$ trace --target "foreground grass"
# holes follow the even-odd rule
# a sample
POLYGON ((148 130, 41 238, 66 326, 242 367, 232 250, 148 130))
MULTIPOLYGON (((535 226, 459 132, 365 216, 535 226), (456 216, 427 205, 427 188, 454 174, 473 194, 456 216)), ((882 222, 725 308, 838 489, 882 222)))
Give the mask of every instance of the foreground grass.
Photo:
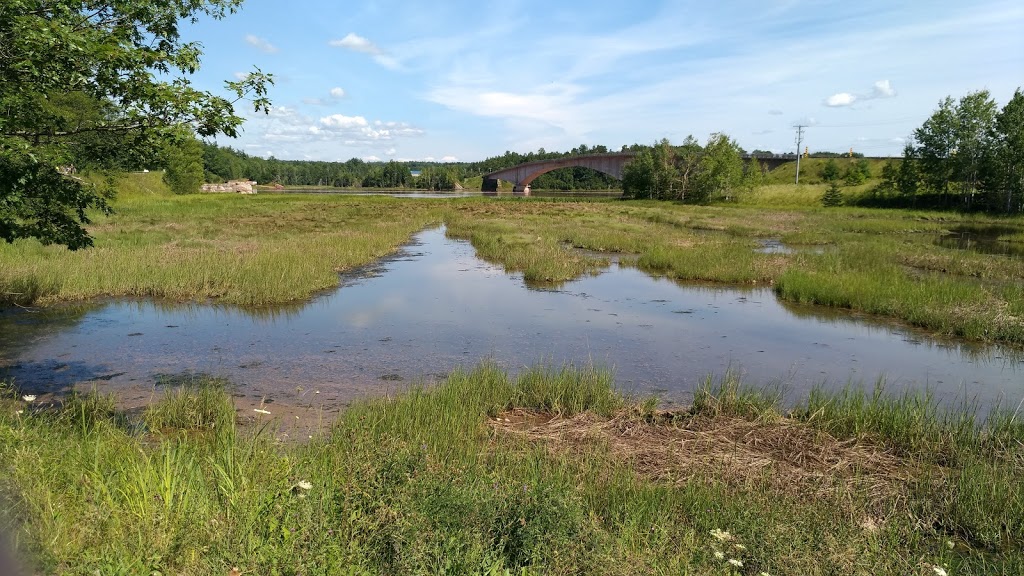
POLYGON ((18 551, 45 574, 226 574, 235 566, 244 574, 929 574, 939 565, 952 574, 1018 574, 1024 571, 1023 427, 1016 418, 1002 417, 980 426, 966 413, 944 415, 925 399, 858 395, 816 396, 785 418, 769 396, 744 390, 732 377, 699 390, 692 410, 665 413, 616 395, 608 373, 592 370, 536 368, 513 379, 491 365, 455 372, 441 386, 359 404, 346 411, 330 431, 301 445, 276 442, 270 428, 238 429, 222 382, 194 382, 135 417, 117 411, 109 399, 93 395, 71 397, 59 408, 36 408, 8 395, 0 407, 0 489, 12 504, 4 520, 17 537, 18 551))

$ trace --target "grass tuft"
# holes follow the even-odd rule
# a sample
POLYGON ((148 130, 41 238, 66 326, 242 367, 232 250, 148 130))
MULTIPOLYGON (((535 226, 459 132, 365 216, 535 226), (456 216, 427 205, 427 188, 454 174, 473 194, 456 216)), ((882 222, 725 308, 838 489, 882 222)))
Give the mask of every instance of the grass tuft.
POLYGON ((230 398, 226 391, 226 381, 208 377, 197 377, 182 383, 178 383, 166 390, 162 398, 147 408, 144 415, 144 421, 150 430, 176 429, 183 430, 225 429, 231 426, 235 417, 235 410, 230 398))

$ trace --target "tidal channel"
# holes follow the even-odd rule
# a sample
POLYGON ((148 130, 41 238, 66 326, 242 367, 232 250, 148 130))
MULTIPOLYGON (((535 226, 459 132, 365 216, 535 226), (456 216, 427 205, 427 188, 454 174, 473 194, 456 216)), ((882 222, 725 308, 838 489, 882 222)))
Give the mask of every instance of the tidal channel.
POLYGON ((614 370, 619 387, 626 392, 660 395, 666 403, 687 402, 691 392, 706 376, 736 370, 751 385, 780 384, 793 401, 817 385, 836 388, 853 383, 871 387, 882 377, 893 394, 909 388, 929 388, 940 401, 975 400, 984 408, 998 401, 1015 406, 1024 396, 1024 359, 1019 351, 934 338, 907 327, 841 311, 781 303, 770 289, 697 286, 654 277, 614 261, 604 272, 545 290, 528 289, 520 276, 478 259, 470 243, 447 239, 443 228, 424 231, 394 256, 342 276, 341 287, 297 306, 250 310, 215 305, 116 300, 91 304, 0 313, 0 375, 12 378, 25 393, 56 394, 75 388, 113 392, 128 404, 145 402, 165 383, 192 374, 211 374, 232 380, 237 396, 260 402, 342 404, 357 396, 393 392, 415 382, 431 382, 459 365, 470 366, 488 358, 512 372, 537 363, 605 366, 614 370))

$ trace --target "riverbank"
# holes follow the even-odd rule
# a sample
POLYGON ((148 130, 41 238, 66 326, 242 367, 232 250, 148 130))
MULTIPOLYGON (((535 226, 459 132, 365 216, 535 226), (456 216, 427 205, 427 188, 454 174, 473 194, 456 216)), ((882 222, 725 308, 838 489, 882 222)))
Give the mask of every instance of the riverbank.
POLYGON ((815 395, 784 415, 769 393, 746 391, 731 376, 698 390, 692 409, 664 412, 615 392, 609 373, 588 369, 534 368, 513 379, 487 363, 471 371, 455 371, 439 386, 356 403, 329 430, 300 443, 278 441, 268 420, 249 428, 236 425, 230 391, 222 381, 197 381, 173 391, 144 412, 125 414, 107 397, 74 395, 57 408, 37 407, 8 388, 0 405, 0 465, 21 555, 36 559, 39 571, 50 573, 230 573, 299 573, 662 574, 936 574, 939 566, 950 574, 1016 574, 1024 570, 1024 472, 1021 468, 1024 426, 1003 413, 976 424, 969 410, 944 414, 924 398, 861 394, 815 395))

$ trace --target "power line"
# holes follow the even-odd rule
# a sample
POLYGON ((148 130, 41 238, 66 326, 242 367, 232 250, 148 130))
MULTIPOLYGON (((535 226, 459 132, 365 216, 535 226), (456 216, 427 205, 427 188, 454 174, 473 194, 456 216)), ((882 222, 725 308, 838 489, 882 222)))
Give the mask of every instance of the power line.
POLYGON ((847 128, 864 127, 879 126, 896 125, 917 120, 913 117, 909 117, 902 119, 897 119, 879 122, 861 123, 833 124, 816 124, 812 127, 819 128, 847 128))

